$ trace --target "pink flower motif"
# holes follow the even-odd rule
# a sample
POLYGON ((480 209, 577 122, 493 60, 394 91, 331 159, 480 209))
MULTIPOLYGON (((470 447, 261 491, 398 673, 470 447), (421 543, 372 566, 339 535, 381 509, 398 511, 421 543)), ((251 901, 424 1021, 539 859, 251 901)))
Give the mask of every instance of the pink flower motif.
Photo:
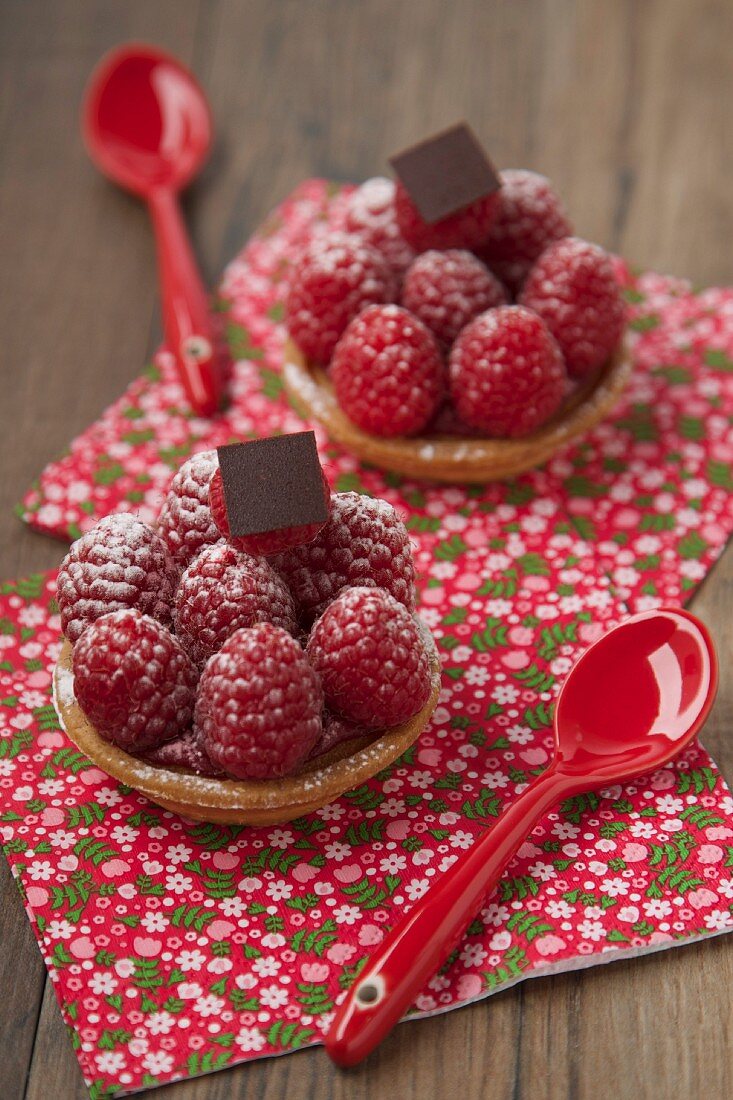
POLYGON ((510 642, 514 645, 520 647, 530 646, 534 640, 534 631, 527 627, 519 626, 515 626, 510 628, 507 635, 510 642))
POLYGON ((224 870, 232 870, 239 865, 240 859, 237 855, 227 852, 218 851, 213 854, 212 859, 213 864, 219 869, 224 870))
POLYGON ((329 966, 324 963, 312 962, 314 963, 305 963, 301 965, 300 970, 301 975, 304 982, 318 983, 325 982, 329 976, 330 970, 329 966))
POLYGON ((367 923, 360 926, 358 934, 358 941, 361 946, 372 946, 381 943, 384 936, 383 930, 376 925, 367 923))
POLYGON ((404 819, 391 820, 387 825, 386 830, 387 835, 393 840, 403 840, 409 835, 410 829, 410 822, 404 819))
POLYGON ((326 955, 329 960, 336 964, 346 964, 356 953, 356 949, 351 945, 340 942, 336 942, 327 950, 326 955))
POLYGON ((307 863, 300 863, 295 866, 291 872, 291 876, 299 883, 304 884, 317 877, 319 872, 317 868, 307 863))
POLYGON ((235 931, 236 927, 232 922, 220 919, 216 919, 207 926, 207 932, 211 939, 218 941, 225 939, 235 931))
POLYGON ((459 1000, 467 1000, 479 996, 483 989, 483 983, 480 977, 475 974, 462 974, 458 980, 456 988, 456 993, 459 1000))
POLYGON ((625 861, 629 863, 634 863, 643 861, 647 855, 647 849, 645 845, 633 842, 627 842, 622 849, 622 856, 625 861))
POLYGON ((108 878, 120 877, 126 874, 130 871, 130 864, 124 859, 114 858, 101 864, 100 871, 108 878))
POLYGON ((655 790, 661 790, 668 789, 676 785, 677 780, 675 774, 671 771, 667 769, 656 772, 651 778, 651 787, 655 790))
POLYGON ((725 852, 720 846, 713 844, 702 844, 698 851, 697 855, 699 862, 703 864, 712 864, 720 862, 724 858, 725 852))
POLYGON ((150 937, 136 936, 133 942, 133 948, 136 954, 144 958, 152 958, 161 953, 162 943, 160 940, 150 937))
POLYGON ((718 901, 718 895, 710 889, 701 887, 697 889, 689 892, 685 896, 688 903, 693 909, 698 910, 709 907, 718 901))
POLYGON ((547 934, 537 938, 534 942, 534 947, 541 956, 545 957, 557 954, 563 950, 566 946, 566 942, 559 936, 552 934, 547 934))
POLYGON ((362 870, 357 864, 353 864, 335 868, 333 872, 334 877, 340 882, 347 884, 353 883, 359 880, 362 876, 362 870))

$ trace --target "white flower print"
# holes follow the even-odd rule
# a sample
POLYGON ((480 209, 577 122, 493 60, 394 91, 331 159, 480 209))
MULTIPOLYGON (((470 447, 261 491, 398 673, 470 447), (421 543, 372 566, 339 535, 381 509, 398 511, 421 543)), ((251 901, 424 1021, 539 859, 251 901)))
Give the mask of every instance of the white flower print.
POLYGON ((603 924, 599 921, 586 919, 578 924, 578 931, 583 938, 596 943, 604 937, 604 931, 603 924))
POLYGON ((551 831, 560 840, 573 839, 580 833, 580 827, 566 821, 558 821, 553 824, 551 831))
POLYGON ((492 771, 485 773, 482 777, 482 782, 490 789, 503 789, 509 784, 509 778, 502 771, 492 771))
POLYGON ((49 840, 53 847, 63 850, 67 850, 75 845, 77 838, 74 833, 59 829, 49 834, 49 840))
POLYGON ((361 912, 357 907, 344 904, 333 910, 333 916, 339 924, 351 925, 361 918, 361 912))
POLYGON ((295 837, 292 831, 284 829, 274 829, 269 835, 269 840, 271 847, 281 849, 286 849, 295 842, 295 837))
POLYGON ((536 879, 543 882, 548 881, 556 877, 557 873, 553 865, 541 862, 530 865, 528 869, 531 876, 536 879))
POLYGON ((626 895, 629 891, 629 883, 625 880, 619 877, 612 878, 603 880, 600 885, 600 891, 606 894, 610 897, 616 897, 626 895))
POLYGON ((97 996, 111 995, 118 986, 118 982, 111 974, 104 972, 95 972, 90 978, 89 984, 91 992, 97 996))
POLYGON ((506 733, 507 739, 513 743, 521 745, 527 744, 534 739, 532 730, 528 727, 517 724, 507 728, 506 733))
POLYGON ((463 830, 457 830, 450 836, 449 841, 451 847, 465 850, 471 847, 473 840, 473 836, 469 833, 463 830))
POLYGON ((176 1027, 176 1017, 167 1011, 161 1010, 153 1013, 145 1017, 144 1024, 150 1031, 152 1035, 167 1035, 176 1027))
POLYGON ((98 1070, 102 1073, 116 1075, 124 1069, 126 1064, 126 1060, 124 1054, 118 1051, 106 1051, 99 1054, 95 1055, 95 1060, 98 1070))
POLYGON ((277 1009, 285 1005, 288 1000, 288 990, 282 986, 273 984, 260 990, 260 1000, 262 1005, 267 1008, 277 1009))
POLYGON ((232 898, 226 898, 221 901, 221 911, 225 916, 239 918, 246 912, 246 907, 243 901, 240 897, 236 896, 232 898))
POLYGON ((176 844, 168 847, 165 854, 167 862, 175 864, 184 863, 190 860, 193 853, 192 849, 183 844, 176 844))
POLYGON ((397 853, 393 853, 388 856, 381 859, 379 865, 381 873, 385 874, 394 875, 405 869, 407 862, 406 857, 397 853))
POLYGON ((669 794, 655 798, 656 807, 659 813, 670 816, 678 814, 684 809, 684 803, 682 799, 669 794))
POLYGON ((404 814, 407 806, 403 800, 394 798, 389 798, 380 805, 379 810, 384 816, 391 817, 398 817, 404 814))
POLYGON ((54 869, 49 861, 33 861, 28 867, 26 872, 29 878, 33 881, 48 881, 54 877, 55 873, 54 869))
POLYGON ((208 994, 197 998, 193 1006, 194 1010, 200 1015, 205 1018, 219 1015, 226 1004, 225 1000, 212 994, 208 994))
POLYGON ((294 885, 283 880, 276 880, 268 884, 266 891, 267 895, 274 901, 291 898, 293 891, 294 885))
POLYGON ((405 886, 405 893, 411 901, 418 901, 427 891, 430 884, 430 880, 426 878, 421 879, 414 879, 405 886))
POLYGON ((38 787, 39 793, 47 797, 53 797, 59 794, 64 790, 65 786, 64 782, 62 780, 46 779, 39 782, 38 787))
POLYGON ((646 916, 651 919, 660 919, 669 916, 673 911, 671 903, 665 899, 652 899, 643 903, 643 909, 646 916))
POLYGON ((206 962, 206 956, 197 948, 192 950, 183 950, 176 958, 176 963, 183 972, 196 971, 200 970, 206 962))
POLYGON ((281 963, 274 956, 268 955, 255 960, 251 969, 261 977, 272 977, 276 975, 281 968, 281 963))
POLYGON ((569 919, 573 914, 576 908, 563 899, 549 899, 546 906, 549 917, 558 920, 564 920, 569 919))
POLYGON ((142 1066, 153 1076, 169 1072, 173 1068, 174 1060, 172 1056, 164 1051, 159 1051, 155 1052, 151 1051, 142 1059, 142 1066))
MULTIPOLYGON (((346 809, 337 803, 332 803, 326 805, 317 811, 317 815, 324 821, 338 821, 346 813, 346 809)), ((421 610, 421 615, 423 615, 421 610)))
POLYGON ((182 895, 189 892, 193 887, 193 881, 191 878, 179 873, 167 875, 165 882, 166 890, 177 895, 182 895))
POLYGON ((480 687, 486 684, 491 679, 491 674, 488 669, 482 666, 474 665, 470 665, 466 670, 463 678, 466 683, 472 686, 476 686, 480 687))
POLYGON ((169 925, 169 920, 162 912, 156 911, 145 913, 141 920, 141 924, 144 929, 150 933, 159 932, 163 932, 169 925))
POLYGON ((110 835, 113 842, 120 845, 134 842, 139 834, 138 830, 126 825, 117 825, 111 830, 110 835))
POLYGON ((327 859, 339 862, 350 857, 352 853, 351 846, 337 841, 333 841, 325 846, 324 853, 327 859))
POLYGON ((515 703, 519 697, 520 693, 518 689, 511 684, 507 683, 502 683, 495 686, 492 691, 491 696, 494 701, 500 705, 511 705, 515 703))
POLYGON ((243 1052, 260 1051, 265 1044, 265 1038, 263 1034, 255 1028, 249 1027, 242 1027, 235 1037, 235 1043, 243 1052))
POLYGON ((111 788, 102 788, 96 792, 96 800, 101 804, 105 806, 111 807, 120 803, 124 799, 118 791, 111 788))
POLYGON ((630 834, 636 838, 643 839, 648 839, 655 835, 656 829, 652 822, 645 820, 640 820, 632 823, 629 828, 630 834))
POLYGON ((733 925, 733 916, 729 911, 720 909, 715 909, 705 916, 705 924, 707 928, 714 931, 724 929, 733 925))

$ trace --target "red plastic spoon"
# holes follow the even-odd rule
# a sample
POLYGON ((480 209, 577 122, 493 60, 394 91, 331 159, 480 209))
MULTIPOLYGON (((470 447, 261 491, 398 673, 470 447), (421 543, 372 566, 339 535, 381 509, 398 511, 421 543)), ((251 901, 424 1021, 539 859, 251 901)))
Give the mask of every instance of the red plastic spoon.
POLYGON ((535 823, 562 798, 638 776, 671 761, 690 741, 706 719, 717 688, 717 664, 713 644, 703 624, 681 609, 662 609, 630 617, 583 652, 567 679, 557 701, 554 724, 556 749, 549 767, 441 878, 384 939, 338 1010, 324 1044, 333 1061, 346 1067, 357 1063, 370 1053, 388 1033, 449 954, 535 823))
POLYGON ((89 154, 101 170, 113 180, 147 201, 156 234, 166 343, 176 358, 188 399, 197 413, 210 416, 219 407, 223 384, 208 303, 179 207, 178 195, 203 164, 211 143, 211 118, 203 92, 192 76, 175 58, 152 46, 130 43, 105 55, 91 76, 83 106, 83 133, 89 154))

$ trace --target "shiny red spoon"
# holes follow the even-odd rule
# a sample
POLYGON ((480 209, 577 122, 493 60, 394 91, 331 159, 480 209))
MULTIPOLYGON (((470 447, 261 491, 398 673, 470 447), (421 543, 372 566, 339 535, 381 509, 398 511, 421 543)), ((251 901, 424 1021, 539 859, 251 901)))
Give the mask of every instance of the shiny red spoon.
POLYGON ((147 201, 156 234, 166 343, 175 357, 189 401, 199 415, 212 415, 220 405, 223 383, 207 298, 178 205, 178 193, 187 185, 205 160, 211 143, 211 117, 202 90, 188 71, 174 58, 153 46, 131 43, 106 54, 92 74, 86 93, 83 109, 83 134, 89 154, 100 169, 119 184, 147 201))
POLYGON ((554 723, 556 749, 548 768, 441 878, 384 939, 338 1010, 324 1043, 331 1058, 343 1067, 356 1064, 371 1052, 399 1020, 432 975, 437 972, 537 821, 560 799, 632 778, 670 762, 690 741, 706 719, 717 688, 717 664, 713 644, 703 624, 682 609, 662 609, 632 616, 586 649, 572 669, 557 700, 554 723))

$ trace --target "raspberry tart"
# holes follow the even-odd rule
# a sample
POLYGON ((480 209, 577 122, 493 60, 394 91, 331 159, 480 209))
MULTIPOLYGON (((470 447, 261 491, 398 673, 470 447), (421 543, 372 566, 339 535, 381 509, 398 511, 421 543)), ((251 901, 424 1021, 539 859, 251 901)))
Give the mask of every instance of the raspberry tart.
POLYGON ((311 242, 293 262, 285 311, 290 336, 285 348, 284 381, 292 401, 308 418, 321 422, 330 436, 367 462, 405 475, 438 481, 478 483, 513 476, 545 462, 557 450, 587 432, 612 409, 629 377, 630 361, 623 344, 625 310, 611 260, 602 248, 576 237, 558 195, 547 177, 520 168, 496 173, 466 127, 456 127, 392 159, 398 180, 372 179, 348 194, 331 227, 319 225, 311 242))
POLYGON ((172 483, 157 531, 129 515, 106 518, 72 546, 60 570, 59 598, 65 639, 54 677, 54 699, 63 727, 77 747, 112 776, 166 808, 197 820, 257 825, 284 822, 315 810, 384 768, 415 742, 437 704, 441 672, 432 636, 415 614, 414 568, 406 527, 388 503, 351 493, 326 494, 312 432, 230 446, 190 461, 172 483), (255 474, 263 459, 277 480, 278 470, 297 471, 297 478, 264 486, 255 474), (279 549, 266 557, 240 548, 248 545, 279 549))

